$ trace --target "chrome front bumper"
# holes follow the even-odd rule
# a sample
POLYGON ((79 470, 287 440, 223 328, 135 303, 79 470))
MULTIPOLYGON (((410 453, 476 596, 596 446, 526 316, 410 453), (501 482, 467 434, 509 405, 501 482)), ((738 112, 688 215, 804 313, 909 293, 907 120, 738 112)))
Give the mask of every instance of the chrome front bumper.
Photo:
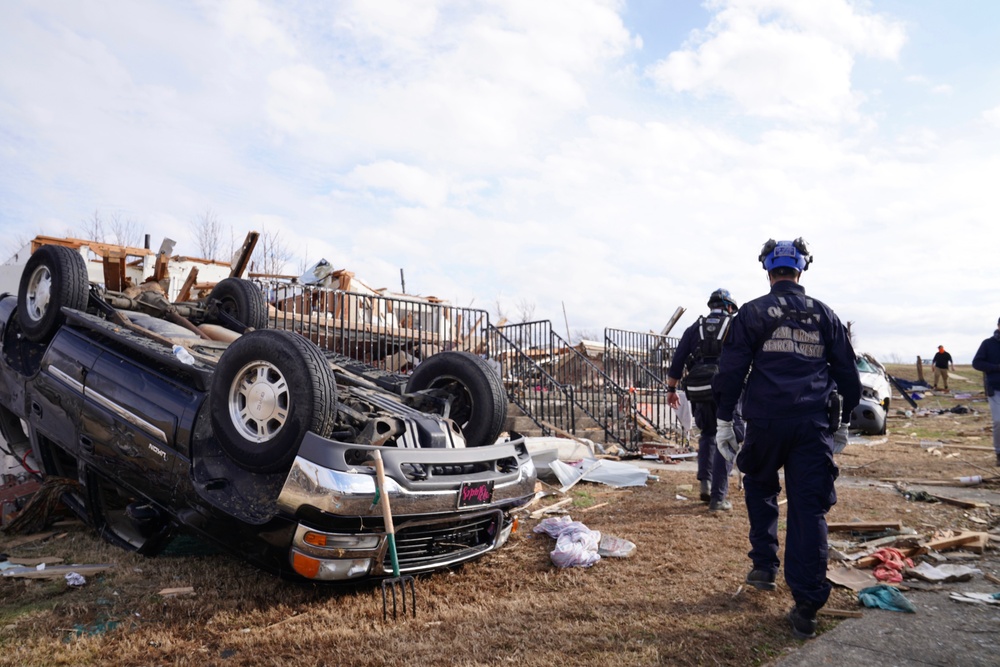
MULTIPOLYGON (((480 448, 417 449, 379 448, 387 469, 386 489, 398 535, 442 532, 460 534, 474 544, 457 550, 433 549, 433 537, 420 537, 425 548, 435 553, 400 563, 403 572, 429 571, 463 562, 503 546, 512 531, 509 512, 531 500, 537 473, 522 439, 480 448), (462 482, 493 482, 493 494, 490 503, 460 508, 459 499, 462 482), (490 530, 470 528, 488 522, 490 530)), ((294 517, 306 506, 333 516, 360 518, 382 516, 377 502, 374 467, 363 465, 372 446, 341 443, 309 434, 301 447, 278 498, 278 508, 294 517)), ((289 562, 298 574, 313 579, 342 580, 393 574, 385 568, 387 543, 384 532, 330 533, 299 522, 293 539, 289 562)))

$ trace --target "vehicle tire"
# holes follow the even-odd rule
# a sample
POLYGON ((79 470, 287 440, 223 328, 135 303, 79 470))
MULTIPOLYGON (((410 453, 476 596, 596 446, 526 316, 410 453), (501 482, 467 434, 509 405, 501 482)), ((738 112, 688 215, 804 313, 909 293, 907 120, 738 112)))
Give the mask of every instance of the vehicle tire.
MULTIPOLYGON (((268 314, 267 303, 260 287, 251 282, 236 278, 226 278, 215 285, 209 296, 209 302, 216 301, 219 309, 253 330, 267 328, 268 320, 268 314)), ((227 326, 224 322, 218 323, 227 326)))
POLYGON ((111 480, 88 468, 86 475, 87 514, 92 525, 103 539, 114 546, 144 555, 151 556, 158 554, 166 546, 171 536, 171 525, 166 516, 161 516, 158 510, 152 510, 153 518, 140 525, 129 514, 130 506, 152 506, 140 496, 130 493, 111 480))
POLYGON ((406 386, 407 393, 428 389, 442 390, 451 400, 450 418, 459 425, 466 439, 466 444, 473 447, 494 444, 506 420, 507 402, 501 379, 490 365, 479 356, 467 352, 445 351, 434 355, 422 361, 411 374, 406 386))
POLYGON ((319 348, 301 335, 283 330, 263 329, 246 333, 231 344, 222 355, 214 374, 211 387, 212 424, 220 446, 233 462, 251 472, 268 473, 286 470, 290 465, 306 432, 311 431, 324 436, 331 431, 335 422, 336 383, 333 374, 319 348))
POLYGON ((82 256, 76 251, 63 246, 43 245, 30 256, 22 273, 18 294, 18 318, 24 333, 28 339, 34 342, 47 342, 64 322, 63 307, 84 310, 88 302, 89 284, 86 264, 82 256))

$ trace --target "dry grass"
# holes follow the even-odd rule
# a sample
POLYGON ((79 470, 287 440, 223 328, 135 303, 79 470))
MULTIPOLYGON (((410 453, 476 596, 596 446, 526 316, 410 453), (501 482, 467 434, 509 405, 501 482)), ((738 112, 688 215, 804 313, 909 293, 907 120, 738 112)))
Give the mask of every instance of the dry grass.
MULTIPOLYGON (((67 527, 65 536, 7 550, 8 538, 0 538, 0 550, 19 556, 60 556, 68 562, 113 563, 115 569, 74 590, 62 582, 0 580, 0 665, 280 665, 498 665, 744 665, 763 664, 797 645, 783 620, 791 599, 782 582, 776 593, 762 593, 741 584, 748 568, 747 522, 740 493, 733 487, 734 512, 710 515, 702 502, 678 499, 678 486, 695 484, 694 474, 666 470, 644 488, 618 490, 587 484, 574 488, 579 505, 607 504, 586 513, 571 509, 572 518, 637 544, 636 554, 630 559, 605 559, 588 569, 556 569, 549 559, 554 540, 531 532, 534 522, 526 522, 505 549, 454 571, 417 578, 418 618, 384 623, 378 585, 344 589, 290 584, 221 554, 140 558, 104 544, 82 525, 67 527), (195 596, 161 598, 160 589, 192 585, 195 596)), ((958 457, 934 456, 915 443, 907 423, 919 424, 929 437, 989 444, 982 414, 892 419, 888 442, 871 446, 852 444, 840 459, 846 474, 922 478, 965 475, 988 462, 981 452, 963 450, 958 457)), ((842 484, 830 521, 897 519, 918 530, 984 528, 969 516, 994 521, 987 511, 908 501, 886 485, 842 484)), ((849 609, 857 606, 852 594, 837 589, 829 606, 849 609)), ((837 621, 823 618, 821 632, 837 621)))

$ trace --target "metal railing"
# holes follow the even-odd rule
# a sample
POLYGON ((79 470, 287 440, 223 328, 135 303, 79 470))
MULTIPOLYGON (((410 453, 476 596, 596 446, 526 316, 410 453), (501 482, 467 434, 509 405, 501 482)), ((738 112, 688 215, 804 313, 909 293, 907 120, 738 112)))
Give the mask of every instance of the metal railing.
POLYGON ((508 325, 491 330, 496 333, 492 350, 501 367, 508 397, 547 434, 552 433, 553 427, 575 435, 589 428, 577 418, 585 415, 590 421, 589 430, 601 429, 605 441, 614 440, 626 444, 619 436, 623 428, 618 422, 629 419, 628 393, 610 379, 599 366, 601 359, 591 359, 570 344, 553 330, 548 320, 508 325))
POLYGON ((465 350, 496 361, 508 396, 546 435, 560 430, 575 435, 586 430, 602 430, 605 442, 617 442, 633 452, 641 441, 657 436, 663 439, 675 440, 679 432, 673 412, 666 406, 665 375, 677 339, 606 328, 604 348, 587 355, 558 335, 548 320, 493 327, 487 311, 417 300, 276 281, 257 281, 269 301, 269 319, 272 327, 298 331, 322 347, 391 374, 406 374, 425 357, 444 350, 465 350))
POLYGON ((273 327, 298 331, 315 342, 322 348, 335 351, 379 369, 399 373, 407 373, 422 359, 444 350, 463 350, 489 356, 489 315, 487 311, 444 304, 373 294, 366 294, 292 283, 258 281, 270 304, 269 320, 273 327))
POLYGON ((627 387, 631 395, 636 423, 635 428, 616 435, 630 444, 635 443, 651 430, 665 440, 679 440, 683 438, 675 413, 667 404, 666 375, 673 352, 676 348, 678 340, 664 336, 607 328, 605 332, 605 373, 621 386, 627 387))

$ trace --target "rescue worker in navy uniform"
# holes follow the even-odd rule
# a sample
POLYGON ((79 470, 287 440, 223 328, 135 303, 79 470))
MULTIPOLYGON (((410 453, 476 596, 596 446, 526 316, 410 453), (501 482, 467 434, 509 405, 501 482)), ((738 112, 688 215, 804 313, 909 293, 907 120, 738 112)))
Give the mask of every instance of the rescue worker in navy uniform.
POLYGON ((718 404, 717 442, 721 452, 744 473, 745 499, 749 518, 752 568, 745 581, 760 590, 774 590, 778 568, 779 470, 783 468, 787 500, 787 521, 784 577, 796 604, 787 615, 795 636, 803 639, 815 637, 817 611, 827 602, 832 585, 826 579, 828 551, 826 514, 836 501, 835 482, 839 472, 832 456, 846 447, 850 414, 860 400, 861 386, 848 331, 829 306, 807 296, 798 279, 813 260, 805 242, 800 237, 794 241, 767 241, 759 256, 771 284, 770 293, 746 303, 734 318, 714 382, 718 404), (733 411, 740 397, 746 432, 742 450, 733 429, 733 411))
MULTIPOLYGON (((716 364, 733 314, 739 309, 728 290, 720 288, 711 293, 707 305, 711 309, 709 314, 700 318, 685 330, 679 342, 667 374, 668 405, 676 410, 680 407, 677 388, 686 368, 690 368, 695 360, 716 364)), ((716 405, 713 397, 703 401, 693 400, 689 398, 693 417, 700 432, 697 462, 697 478, 700 484, 700 500, 709 503, 709 511, 729 511, 733 507, 728 499, 729 476, 733 465, 719 451, 716 444, 716 405)))

